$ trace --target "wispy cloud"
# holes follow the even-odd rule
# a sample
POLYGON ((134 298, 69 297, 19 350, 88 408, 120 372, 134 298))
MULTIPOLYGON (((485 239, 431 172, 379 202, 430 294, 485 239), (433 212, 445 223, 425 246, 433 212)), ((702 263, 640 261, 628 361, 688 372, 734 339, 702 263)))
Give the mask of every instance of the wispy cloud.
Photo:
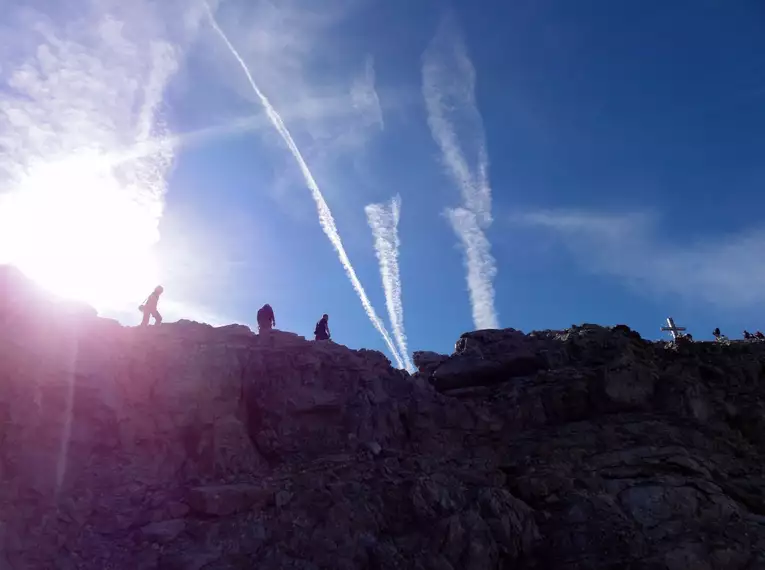
MULTIPOLYGON (((273 126, 269 118, 261 114, 255 114, 250 116, 237 118, 220 124, 181 134, 169 134, 166 140, 155 140, 149 145, 138 145, 131 150, 130 156, 142 156, 155 153, 158 145, 163 144, 169 145, 176 149, 195 146, 200 146, 241 134, 272 130, 273 126)), ((280 111, 280 115, 285 122, 289 121, 300 122, 307 121, 342 120, 348 117, 348 99, 345 95, 336 97, 314 98, 293 102, 280 111)))
POLYGON ((756 228, 732 234, 696 239, 677 233, 670 227, 666 237, 659 238, 661 226, 657 217, 644 213, 615 214, 577 210, 546 210, 521 214, 510 217, 512 222, 526 229, 533 228, 554 234, 585 268, 593 272, 615 276, 644 292, 675 295, 689 300, 711 303, 724 308, 745 308, 761 305, 765 298, 765 267, 760 261, 765 250, 765 228, 756 228))
POLYGON ((488 178, 488 158, 486 150, 483 122, 475 100, 475 88, 476 74, 453 14, 449 13, 443 20, 423 56, 423 92, 428 113, 428 121, 434 138, 443 152, 444 166, 461 190, 465 207, 475 213, 478 221, 482 227, 491 223, 491 190, 488 178))
POLYGON ((344 121, 327 121, 319 120, 307 122, 305 125, 315 142, 320 143, 314 146, 313 153, 317 158, 326 160, 354 156, 364 149, 368 141, 384 129, 384 117, 376 87, 376 77, 373 57, 367 54, 360 72, 351 81, 347 92, 343 93, 348 111, 344 121))
POLYGON ((374 235, 376 255, 379 261, 381 277, 385 294, 387 308, 393 334, 403 359, 405 366, 411 373, 415 370, 408 353, 404 322, 403 306, 401 296, 401 283, 398 260, 399 252, 398 224, 400 216, 401 204, 400 196, 396 195, 388 204, 370 204, 365 209, 370 227, 374 235))
POLYGON ((374 66, 374 58, 368 54, 365 60, 364 71, 353 83, 351 90, 351 97, 353 102, 354 108, 359 111, 367 124, 378 127, 380 130, 384 129, 384 121, 379 99, 376 89, 376 78, 374 66))
POLYGON ((146 0, 131 2, 129 7, 116 1, 78 3, 76 10, 48 3, 45 11, 35 9, 33 3, 12 0, 3 10, 5 24, 0 26, 0 42, 4 47, 0 68, 0 192, 4 192, 0 214, 6 221, 24 218, 23 223, 4 224, 0 244, 0 261, 15 262, 30 274, 51 281, 59 279, 73 291, 119 291, 122 297, 140 294, 157 281, 146 261, 159 237, 158 228, 164 205, 165 177, 173 159, 173 146, 157 143, 168 136, 160 114, 165 87, 177 69, 185 46, 192 36, 201 14, 193 2, 174 0, 160 4, 146 0), (31 209, 53 197, 77 215, 67 221, 62 211, 53 224, 41 205, 37 217, 31 209), (112 158, 142 144, 153 147, 151 152, 116 162, 112 158), (126 213, 118 224, 101 224, 119 203, 126 213))
MULTIPOLYGON (((300 143, 304 154, 324 151, 328 145, 335 147, 335 154, 356 150, 366 137, 375 135, 384 126, 382 108, 377 91, 374 60, 371 55, 359 54, 357 63, 349 62, 347 52, 337 53, 337 27, 348 15, 350 8, 359 4, 345 0, 324 0, 319 10, 313 0, 283 0, 277 3, 266 0, 252 0, 251 2, 222 4, 220 12, 213 11, 220 26, 225 29, 227 36, 260 84, 268 87, 269 98, 282 117, 304 105, 311 110, 290 123, 290 131, 300 143), (349 137, 359 144, 355 145, 344 144, 349 137), (322 112, 325 105, 332 107, 332 113, 322 112)), ((221 75, 221 80, 244 98, 258 102, 248 83, 230 75, 221 75)), ((219 68, 220 58, 229 56, 211 44, 208 56, 215 67, 219 68)), ((387 93, 386 104, 394 105, 408 104, 399 93, 387 93)))
POLYGON ((488 178, 488 163, 483 122, 475 100, 475 71, 451 12, 442 21, 436 34, 423 55, 423 93, 428 114, 428 122, 434 139, 442 151, 445 169, 460 189, 464 207, 446 212, 464 247, 467 272, 467 280, 473 311, 474 323, 477 328, 498 328, 498 321, 494 305, 493 279, 496 273, 496 263, 490 252, 490 244, 484 232, 492 223, 491 202, 491 190, 488 178))
MULTIPOLYGON (((371 55, 367 55, 355 76, 338 82, 336 97, 344 102, 346 112, 341 121, 317 115, 299 123, 311 140, 310 151, 313 162, 321 161, 330 165, 335 161, 349 158, 353 161, 362 155, 368 142, 385 129, 384 116, 377 91, 374 59, 371 55)), ((354 167, 359 168, 358 164, 354 162, 354 167)))
MULTIPOLYGON (((5 86, 0 97, 0 144, 3 150, 0 160, 4 189, 10 189, 38 163, 62 159, 77 151, 94 150, 104 154, 133 146, 164 134, 166 130, 159 119, 158 112, 166 84, 177 68, 182 47, 191 31, 164 26, 170 10, 159 10, 153 2, 138 1, 131 4, 131 10, 120 11, 116 2, 95 3, 86 11, 88 18, 67 18, 60 13, 55 21, 46 14, 22 6, 10 12, 10 24, 24 27, 29 34, 14 45, 8 29, 0 30, 6 48, 0 71, 0 78, 5 86)), ((162 194, 165 185, 160 181, 147 188, 145 183, 140 190, 162 194)), ((131 173, 156 167, 139 163, 130 168, 131 173)), ((151 156, 153 162, 167 160, 151 156)))
POLYGON ((257 98, 265 110, 274 127, 285 143, 296 161, 315 202, 322 228, 335 249, 342 265, 346 272, 371 322, 381 335, 399 367, 403 367, 403 361, 383 323, 377 315, 348 257, 338 232, 330 209, 326 202, 316 181, 289 131, 278 113, 254 80, 247 65, 218 24, 213 13, 208 6, 208 13, 211 24, 240 66, 257 98))

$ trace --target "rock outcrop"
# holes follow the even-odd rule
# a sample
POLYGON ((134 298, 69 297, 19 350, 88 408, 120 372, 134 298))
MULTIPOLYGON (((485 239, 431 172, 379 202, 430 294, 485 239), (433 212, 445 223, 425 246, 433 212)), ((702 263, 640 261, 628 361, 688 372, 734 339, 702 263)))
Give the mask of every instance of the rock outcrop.
POLYGON ((65 310, 40 295, 24 296, 15 280, 0 302, 0 570, 55 569, 385 569, 597 568, 746 570, 765 567, 765 387, 765 343, 651 343, 625 327, 584 326, 525 335, 515 330, 467 332, 451 356, 421 353, 415 376, 393 369, 384 355, 278 332, 261 337, 240 326, 216 328, 188 321, 141 329, 124 327, 84 310, 65 310))

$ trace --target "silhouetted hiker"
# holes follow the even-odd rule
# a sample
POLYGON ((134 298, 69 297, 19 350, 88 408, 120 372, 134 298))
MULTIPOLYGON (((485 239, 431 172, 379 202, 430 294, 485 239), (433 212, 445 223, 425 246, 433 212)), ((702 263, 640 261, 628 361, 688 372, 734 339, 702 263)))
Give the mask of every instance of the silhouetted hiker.
POLYGON ((275 325, 275 318, 274 313, 272 308, 269 304, 265 304, 257 313, 257 319, 259 330, 259 332, 263 332, 271 330, 275 325))
POLYGON ((757 331, 754 336, 759 340, 765 340, 765 336, 761 331, 757 331))
POLYGON ((744 339, 750 339, 754 338, 753 335, 746 330, 744 330, 743 333, 744 339))
POLYGON ((330 340, 330 334, 328 326, 328 315, 324 314, 321 319, 317 322, 314 333, 315 333, 315 341, 324 340, 330 340))
POLYGON ((721 332, 719 328, 715 328, 713 332, 713 336, 717 339, 719 339, 721 335, 721 332))
POLYGON ((139 306, 139 310, 143 313, 143 318, 140 326, 148 326, 150 318, 152 315, 155 321, 155 325, 161 324, 162 318, 157 309, 157 305, 160 297, 164 290, 162 286, 157 286, 153 292, 149 295, 143 304, 139 306))

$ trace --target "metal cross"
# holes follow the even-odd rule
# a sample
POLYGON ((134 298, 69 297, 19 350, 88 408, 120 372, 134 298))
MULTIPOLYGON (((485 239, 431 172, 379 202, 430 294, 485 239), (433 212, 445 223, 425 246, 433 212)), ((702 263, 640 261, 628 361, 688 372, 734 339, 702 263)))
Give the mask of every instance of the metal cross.
POLYGON ((667 317, 667 327, 661 327, 661 331, 670 332, 674 340, 676 340, 683 335, 678 333, 686 331, 686 327, 680 327, 676 326, 672 317, 667 317))

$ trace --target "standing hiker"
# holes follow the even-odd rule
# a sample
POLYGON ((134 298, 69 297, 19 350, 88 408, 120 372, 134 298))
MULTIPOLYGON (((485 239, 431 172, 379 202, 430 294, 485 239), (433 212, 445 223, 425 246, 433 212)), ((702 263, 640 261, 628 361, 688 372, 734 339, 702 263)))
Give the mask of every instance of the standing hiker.
POLYGON ((330 340, 330 332, 328 326, 328 315, 324 314, 321 319, 317 322, 314 333, 316 341, 323 340, 330 340))
POLYGON ((155 326, 161 324, 162 318, 157 309, 157 305, 160 297, 164 290, 162 286, 157 286, 153 292, 149 295, 143 304, 139 306, 139 311, 143 312, 143 318, 140 326, 148 326, 150 318, 153 315, 155 322, 155 326))
POLYGON ((274 313, 272 308, 269 304, 265 304, 257 313, 257 321, 260 333, 266 332, 271 330, 275 325, 275 318, 274 313))

